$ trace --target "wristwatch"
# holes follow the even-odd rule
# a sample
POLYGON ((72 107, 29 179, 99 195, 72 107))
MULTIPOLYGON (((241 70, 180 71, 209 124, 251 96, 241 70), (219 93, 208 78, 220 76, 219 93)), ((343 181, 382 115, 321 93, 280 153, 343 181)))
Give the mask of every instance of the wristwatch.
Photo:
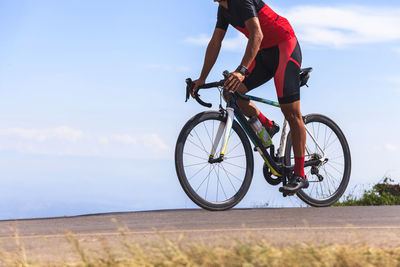
POLYGON ((238 72, 245 76, 247 76, 249 73, 248 69, 245 67, 241 65, 240 64, 236 70, 236 72, 238 72))

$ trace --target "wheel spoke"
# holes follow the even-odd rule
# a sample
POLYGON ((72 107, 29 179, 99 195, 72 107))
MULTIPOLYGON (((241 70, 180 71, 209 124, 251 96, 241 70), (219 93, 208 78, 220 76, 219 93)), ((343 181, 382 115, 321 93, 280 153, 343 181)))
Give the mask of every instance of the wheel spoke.
POLYGON ((226 155, 230 154, 231 153, 238 147, 240 147, 238 146, 242 144, 241 141, 235 146, 234 147, 234 148, 226 153, 226 155))
POLYGON ((337 139, 336 139, 330 143, 326 148, 327 151, 329 147, 333 144, 339 140, 337 139))
POLYGON ((239 166, 235 164, 234 164, 224 161, 224 163, 237 167, 242 169, 246 170, 246 168, 239 166))
POLYGON ((221 166, 224 171, 232 186, 236 193, 237 191, 229 176, 226 171, 223 167, 222 165, 217 167, 219 167, 220 168, 221 166))
POLYGON ((206 180, 209 179, 211 173, 214 167, 211 165, 210 166, 210 170, 207 176, 206 177, 195 191, 197 192, 206 180))
POLYGON ((190 167, 202 165, 207 165, 208 163, 207 161, 206 163, 202 162, 204 163, 199 163, 188 165, 183 166, 186 167, 190 167))
POLYGON ((188 181, 192 180, 196 175, 197 177, 197 173, 198 174, 204 169, 208 166, 206 165, 202 168, 191 177, 187 179, 189 180, 188 181))
MULTIPOLYGON (((228 177, 229 181, 230 182, 232 186, 235 191, 236 192, 237 192, 236 188, 233 184, 231 179, 228 174, 229 173, 225 170, 224 166, 221 165, 222 170, 225 172, 226 177, 228 177)), ((240 179, 239 179, 233 175, 232 175, 233 177, 240 181, 240 179)))
POLYGON ((216 136, 216 134, 214 130, 215 130, 214 125, 215 125, 215 121, 213 119, 213 124, 212 128, 213 126, 212 130, 213 128, 212 133, 212 139, 211 146, 213 149, 214 142, 215 140, 214 139, 216 136))
MULTIPOLYGON (((324 168, 325 175, 326 173, 325 179, 329 180, 327 181, 330 182, 333 187, 333 188, 335 191, 335 193, 337 189, 335 183, 333 179, 330 179, 329 175, 328 174, 324 168)), ((332 195, 331 192, 330 194, 332 195)))
POLYGON ((339 163, 335 161, 330 160, 329 163, 332 163, 336 165, 344 167, 343 166, 345 165, 343 163, 339 163))
POLYGON ((210 179, 208 179, 207 182, 206 192, 205 195, 205 199, 207 199, 207 197, 209 186, 210 179))
POLYGON ((208 130, 204 122, 202 123, 206 131, 210 141, 211 145, 212 148, 213 142, 210 135, 208 130))
POLYGON ((324 141, 324 146, 323 150, 325 151, 326 138, 327 132, 327 127, 325 127, 324 141))
POLYGON ((326 151, 326 145, 329 144, 330 139, 333 133, 334 133, 332 130, 329 136, 327 141, 326 139, 326 142, 324 144, 324 151, 326 151))
POLYGON ((225 157, 224 156, 224 160, 228 160, 232 159, 245 157, 245 155, 239 155, 239 156, 225 157))
MULTIPOLYGON (((217 181, 220 185, 223 193, 224 193, 225 199, 229 199, 228 198, 226 194, 223 186, 220 179, 219 173, 219 169, 218 168, 218 173, 215 169, 214 167, 214 172, 216 173, 217 177, 217 181)), ((218 203, 218 189, 217 192, 217 200, 216 200, 218 203)))
POLYGON ((344 158, 344 156, 342 155, 340 156, 338 156, 333 158, 329 158, 329 161, 336 160, 334 159, 344 158))
POLYGON ((197 156, 186 152, 183 152, 183 154, 191 156, 202 160, 208 161, 208 159, 197 156))
POLYGON ((206 153, 207 156, 209 152, 208 152, 203 148, 196 144, 192 141, 189 139, 187 139, 188 141, 198 148, 206 153))
POLYGON ((334 181, 335 181, 335 182, 340 184, 340 183, 337 179, 336 177, 335 177, 327 171, 325 166, 323 166, 323 168, 325 172, 328 176, 329 177, 334 181))
POLYGON ((241 179, 236 176, 230 172, 225 169, 222 163, 221 166, 226 173, 228 173, 236 179, 241 183, 243 182, 243 179, 241 179))
POLYGON ((340 171, 334 166, 328 162, 327 161, 327 165, 328 165, 338 172, 340 174, 342 174, 342 172, 340 171))
POLYGON ((195 133, 203 148, 203 149, 206 153, 207 155, 208 153, 203 143, 200 138, 195 129, 192 130, 195 132, 195 133))

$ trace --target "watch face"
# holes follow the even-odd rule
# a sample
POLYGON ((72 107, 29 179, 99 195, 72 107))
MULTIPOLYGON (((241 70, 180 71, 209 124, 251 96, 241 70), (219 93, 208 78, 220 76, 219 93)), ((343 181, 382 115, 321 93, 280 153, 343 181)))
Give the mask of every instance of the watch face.
POLYGON ((249 71, 248 73, 247 67, 246 69, 244 66, 239 66, 236 71, 239 72, 244 75, 248 75, 249 71))
POLYGON ((241 73, 245 75, 249 74, 248 73, 248 72, 247 68, 246 68, 242 66, 241 69, 241 73))

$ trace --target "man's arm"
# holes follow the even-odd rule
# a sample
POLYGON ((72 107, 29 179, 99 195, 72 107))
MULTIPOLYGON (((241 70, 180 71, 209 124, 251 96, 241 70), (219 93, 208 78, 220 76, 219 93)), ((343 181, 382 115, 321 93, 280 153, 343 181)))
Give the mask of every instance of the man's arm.
POLYGON ((208 76, 218 57, 221 47, 222 42, 226 33, 227 32, 219 28, 215 28, 215 30, 207 48, 204 62, 202 70, 200 77, 200 79, 205 80, 208 76))
MULTIPOLYGON (((263 39, 263 35, 259 21, 258 17, 254 17, 245 21, 245 26, 249 33, 249 38, 246 49, 245 54, 242 60, 241 65, 248 69, 255 58, 259 50, 261 43, 263 39)), ((226 88, 231 91, 236 91, 240 84, 244 80, 245 76, 238 72, 233 72, 231 76, 225 84, 226 88)))
POLYGON ((242 60, 241 65, 247 68, 248 69, 255 58, 258 52, 261 45, 261 43, 263 39, 263 35, 259 21, 258 17, 254 17, 245 21, 245 26, 249 33, 249 38, 245 53, 245 54, 242 60))
MULTIPOLYGON (((201 74, 199 79, 195 81, 194 80, 195 86, 193 92, 197 91, 199 86, 203 85, 216 61, 218 57, 221 47, 222 42, 225 36, 226 32, 225 30, 219 28, 215 28, 215 30, 211 39, 208 45, 206 52, 203 66, 201 74)), ((193 94, 192 92, 192 96, 194 96, 193 94)))

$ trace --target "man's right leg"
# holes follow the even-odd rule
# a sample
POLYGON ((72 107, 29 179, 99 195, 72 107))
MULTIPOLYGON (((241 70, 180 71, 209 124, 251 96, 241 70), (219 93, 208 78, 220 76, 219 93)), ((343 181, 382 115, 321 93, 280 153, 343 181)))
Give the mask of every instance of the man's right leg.
MULTIPOLYGON (((242 99, 238 99, 237 102, 242 111, 247 117, 258 116, 259 116, 260 112, 259 110, 252 101, 247 101, 242 99)), ((242 83, 237 91, 238 93, 242 94, 242 95, 247 93, 248 91, 247 87, 242 83)))
MULTIPOLYGON (((251 117, 255 116, 259 119, 261 123, 266 129, 270 129, 274 126, 274 122, 271 121, 264 116, 252 101, 247 101, 242 99, 238 99, 237 102, 242 111, 247 117, 251 117)), ((248 91, 247 87, 242 83, 238 89, 238 93, 242 94, 246 94, 248 91)))

